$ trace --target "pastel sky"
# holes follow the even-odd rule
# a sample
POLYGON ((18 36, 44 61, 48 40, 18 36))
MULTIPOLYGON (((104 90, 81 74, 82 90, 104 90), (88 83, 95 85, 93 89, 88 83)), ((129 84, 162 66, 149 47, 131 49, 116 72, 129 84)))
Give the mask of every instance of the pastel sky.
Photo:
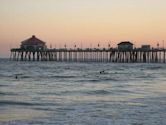
POLYGON ((106 47, 109 41, 111 41, 112 46, 116 46, 119 41, 128 40, 132 41, 136 46, 140 46, 142 44, 150 44, 155 47, 158 42, 162 44, 162 40, 166 40, 166 0, 0 0, 0 57, 9 57, 9 51, 11 47, 19 47, 21 41, 26 39, 30 37, 34 34, 39 38, 47 42, 48 47, 51 43, 52 46, 63 47, 66 42, 68 47, 73 47, 75 43, 79 46, 82 44, 83 47, 96 47, 99 42, 102 47, 106 47))

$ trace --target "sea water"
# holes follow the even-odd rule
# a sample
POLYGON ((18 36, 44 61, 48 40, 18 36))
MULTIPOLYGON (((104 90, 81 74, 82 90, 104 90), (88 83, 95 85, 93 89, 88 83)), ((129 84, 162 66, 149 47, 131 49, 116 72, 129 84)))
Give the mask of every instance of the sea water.
POLYGON ((115 63, 99 63, 89 62, 85 63, 63 62, 24 62, 10 61, 6 59, 0 59, 0 125, 30 125, 28 124, 37 125, 166 125, 166 64, 161 64, 115 63))

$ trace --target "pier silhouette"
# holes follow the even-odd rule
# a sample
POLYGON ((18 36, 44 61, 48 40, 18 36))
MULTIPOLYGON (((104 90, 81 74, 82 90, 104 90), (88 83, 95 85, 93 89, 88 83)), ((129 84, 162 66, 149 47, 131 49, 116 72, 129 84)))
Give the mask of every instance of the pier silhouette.
POLYGON ((103 62, 124 63, 165 63, 166 61, 166 49, 162 48, 150 48, 150 45, 145 45, 140 48, 133 48, 133 44, 132 43, 128 41, 124 41, 120 43, 119 43, 117 48, 111 48, 110 46, 107 48, 83 48, 85 49, 75 47, 74 49, 65 47, 66 48, 56 48, 48 49, 43 41, 40 40, 33 35, 32 37, 22 42, 20 48, 12 48, 11 51, 10 59, 16 61, 48 61, 69 62, 103 62))

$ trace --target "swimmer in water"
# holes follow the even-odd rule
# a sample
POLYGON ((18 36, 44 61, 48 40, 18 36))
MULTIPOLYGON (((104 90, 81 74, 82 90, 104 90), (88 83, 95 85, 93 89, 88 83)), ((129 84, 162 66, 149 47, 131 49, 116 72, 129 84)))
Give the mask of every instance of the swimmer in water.
POLYGON ((104 73, 106 71, 102 70, 104 71, 100 71, 100 74, 104 73))
POLYGON ((15 79, 18 79, 18 76, 16 74, 15 79))

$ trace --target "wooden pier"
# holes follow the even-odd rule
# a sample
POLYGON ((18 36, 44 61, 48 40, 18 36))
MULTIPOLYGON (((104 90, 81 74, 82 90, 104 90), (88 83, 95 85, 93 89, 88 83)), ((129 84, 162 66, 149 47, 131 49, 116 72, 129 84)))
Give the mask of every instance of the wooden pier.
POLYGON ((120 50, 117 48, 110 48, 106 49, 104 48, 100 49, 94 48, 80 49, 82 48, 72 49, 63 48, 61 49, 46 49, 42 50, 26 49, 17 48, 15 49, 11 49, 11 52, 10 59, 16 61, 48 61, 67 62, 104 62, 123 63, 165 63, 166 61, 166 49, 153 49, 146 50, 139 48, 134 49, 130 50, 120 50))
POLYGON ((57 48, 52 49, 48 49, 45 42, 39 39, 34 35, 32 35, 32 37, 21 42, 20 48, 15 48, 11 49, 11 52, 10 59, 16 61, 48 61, 69 62, 104 62, 125 63, 165 63, 166 61, 166 49, 162 48, 164 49, 159 48, 159 44, 158 43, 158 48, 151 48, 150 45, 144 45, 143 44, 141 48, 133 48, 133 44, 129 41, 123 41, 118 44, 117 48, 111 48, 109 43, 108 48, 100 48, 99 44, 98 43, 98 48, 86 48, 84 49, 80 48, 76 48, 76 44, 73 49, 67 49, 65 44, 65 48, 61 48, 57 49, 57 48))

